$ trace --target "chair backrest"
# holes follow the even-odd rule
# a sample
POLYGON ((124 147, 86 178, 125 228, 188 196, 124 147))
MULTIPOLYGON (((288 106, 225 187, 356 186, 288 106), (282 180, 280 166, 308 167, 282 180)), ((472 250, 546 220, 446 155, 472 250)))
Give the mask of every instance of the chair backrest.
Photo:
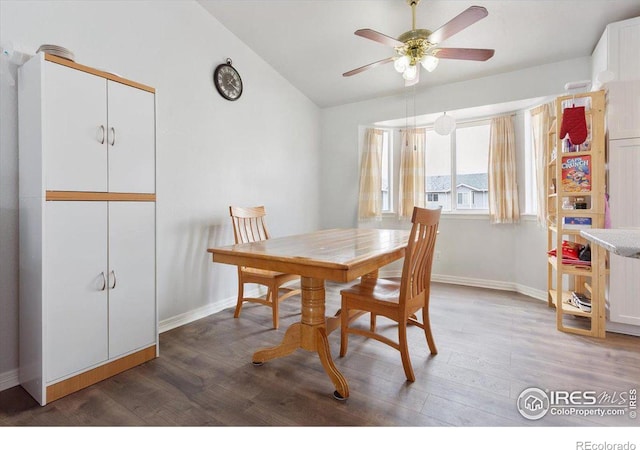
POLYGON ((230 206, 230 215, 233 223, 235 242, 236 244, 254 242, 269 239, 269 234, 266 225, 265 218, 266 214, 264 206, 250 207, 246 207, 230 206))
POLYGON ((412 218, 412 227, 407 247, 405 253, 401 283, 400 300, 401 305, 422 294, 429 296, 432 263, 441 209, 429 209, 414 207, 412 218))

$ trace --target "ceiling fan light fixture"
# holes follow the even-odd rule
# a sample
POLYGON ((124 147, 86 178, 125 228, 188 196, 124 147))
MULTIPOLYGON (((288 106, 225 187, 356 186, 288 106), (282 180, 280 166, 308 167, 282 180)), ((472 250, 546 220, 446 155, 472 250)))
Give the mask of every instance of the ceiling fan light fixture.
POLYGON ((439 60, 437 57, 431 55, 427 55, 422 59, 421 63, 424 68, 429 72, 433 72, 436 68, 438 66, 439 60))
POLYGON ((409 57, 407 55, 403 55, 395 60, 394 65, 395 70, 400 73, 404 73, 407 69, 409 67, 410 61, 409 57))
POLYGON ((405 80, 410 81, 415 80, 418 70, 418 66, 416 65, 409 65, 403 73, 403 77, 405 80))

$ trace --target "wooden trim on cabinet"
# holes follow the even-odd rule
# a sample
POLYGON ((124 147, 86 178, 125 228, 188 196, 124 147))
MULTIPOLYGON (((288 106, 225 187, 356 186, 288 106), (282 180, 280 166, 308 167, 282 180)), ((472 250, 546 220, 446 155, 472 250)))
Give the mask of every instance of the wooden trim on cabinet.
POLYGON ((156 202, 156 194, 144 193, 126 193, 104 192, 92 192, 70 191, 46 191, 46 201, 124 201, 147 202, 156 202))
POLYGON ((69 60, 45 53, 44 57, 46 61, 66 66, 72 68, 98 76, 123 84, 146 91, 150 92, 155 94, 155 88, 121 77, 111 73, 73 62, 69 60))
POLYGON ((78 375, 46 387, 46 402, 48 403, 80 390, 153 359, 157 356, 155 345, 149 347, 78 375))

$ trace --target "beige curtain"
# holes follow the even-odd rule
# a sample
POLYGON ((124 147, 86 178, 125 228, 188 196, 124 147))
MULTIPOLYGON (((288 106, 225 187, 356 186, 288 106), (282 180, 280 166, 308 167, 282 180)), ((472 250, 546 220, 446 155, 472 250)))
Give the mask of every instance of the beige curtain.
POLYGON ((545 180, 546 165, 550 159, 551 148, 549 148, 548 132, 551 126, 555 112, 554 103, 550 103, 544 104, 530 110, 531 118, 532 146, 533 146, 535 170, 537 210, 537 223, 541 226, 546 226, 547 208, 547 196, 550 180, 545 180))
POLYGON ((425 197, 425 170, 424 163, 425 159, 426 137, 426 129, 407 129, 401 131, 401 159, 400 174, 398 214, 400 218, 410 218, 412 214, 414 206, 424 207, 425 197))
POLYGON ((383 131, 376 129, 366 129, 364 137, 361 162, 359 197, 359 208, 358 215, 360 219, 377 219, 381 218, 382 199, 382 172, 381 174, 382 159, 383 131))
POLYGON ((491 223, 518 223, 520 217, 516 173, 514 128, 512 115, 493 118, 491 122, 489 158, 489 213, 491 223))

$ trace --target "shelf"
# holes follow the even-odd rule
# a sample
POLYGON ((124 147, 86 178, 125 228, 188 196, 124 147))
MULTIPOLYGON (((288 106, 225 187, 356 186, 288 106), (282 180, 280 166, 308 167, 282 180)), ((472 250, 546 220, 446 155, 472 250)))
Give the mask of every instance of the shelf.
MULTIPOLYGON (((558 97, 555 102, 556 118, 547 136, 547 149, 556 149, 555 154, 549 153, 546 157, 545 184, 548 188, 547 197, 547 251, 555 247, 559 251, 564 240, 577 243, 586 244, 583 234, 593 229, 569 224, 567 229, 563 222, 584 223, 580 219, 589 218, 594 228, 602 227, 604 220, 604 199, 606 185, 604 112, 605 108, 605 91, 601 91, 558 97), (585 112, 588 129, 588 141, 579 146, 573 146, 560 136, 559 130, 565 108, 571 106, 575 100, 576 105, 589 105, 585 112), (563 176, 568 177, 566 168, 574 165, 579 166, 578 161, 569 161, 575 158, 589 161, 589 182, 587 187, 582 179, 563 185, 563 176), (584 203, 589 209, 561 209, 564 202, 584 203), (582 191, 576 190, 584 187, 589 189, 582 191), (574 216, 577 220, 565 220, 574 216), (573 148, 580 151, 567 151, 573 148), (584 200, 576 201, 581 196, 584 200)), ((594 251, 592 246, 592 265, 577 265, 560 261, 554 256, 548 256, 547 274, 549 306, 556 306, 556 326, 559 331, 602 338, 606 337, 605 320, 605 278, 607 273, 603 252, 594 251), (567 302, 572 297, 572 291, 584 293, 591 298, 592 312, 586 312, 567 302), (563 291, 563 287, 571 287, 571 291, 563 291)))
MULTIPOLYGON (((568 314, 584 317, 590 317, 592 316, 591 312, 586 312, 568 303, 572 296, 572 291, 562 291, 562 299, 561 303, 562 307, 562 312, 568 314)), ((553 305, 557 308, 557 295, 556 290, 550 290, 549 293, 551 297, 553 305)))
MULTIPOLYGON (((569 275, 587 276, 591 276, 591 266, 582 266, 565 264, 561 264, 563 273, 569 275)), ((548 261, 554 269, 558 270, 557 258, 553 256, 549 256, 548 261)))
POLYGON ((580 232, 584 230, 582 229, 571 229, 563 228, 563 229, 559 231, 557 227, 558 226, 549 226, 548 229, 555 233, 559 232, 564 235, 573 235, 580 236, 581 234, 580 232))

